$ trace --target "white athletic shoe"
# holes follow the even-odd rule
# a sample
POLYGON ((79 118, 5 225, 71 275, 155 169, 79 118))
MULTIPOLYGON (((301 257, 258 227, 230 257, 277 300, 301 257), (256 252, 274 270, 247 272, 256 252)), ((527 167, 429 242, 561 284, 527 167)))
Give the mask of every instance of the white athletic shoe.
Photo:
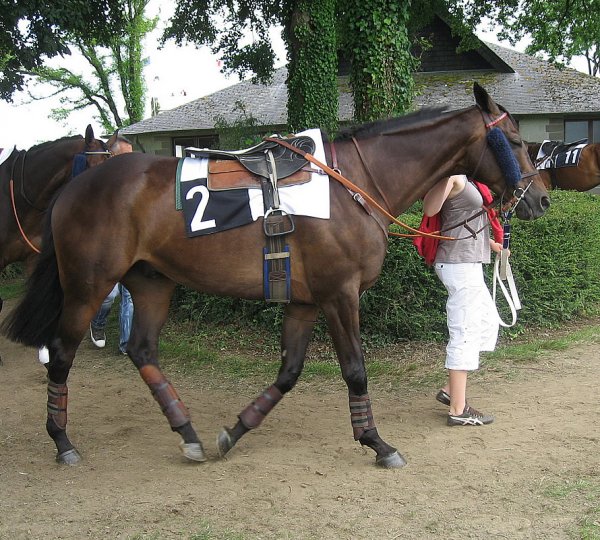
POLYGON ((38 350, 38 359, 40 363, 44 365, 48 363, 49 361, 49 352, 47 348, 43 347, 38 350))
POLYGON ((90 323, 90 336, 93 343, 96 347, 100 348, 104 348, 106 344, 106 337, 105 333, 103 329, 100 330, 95 328, 90 323))

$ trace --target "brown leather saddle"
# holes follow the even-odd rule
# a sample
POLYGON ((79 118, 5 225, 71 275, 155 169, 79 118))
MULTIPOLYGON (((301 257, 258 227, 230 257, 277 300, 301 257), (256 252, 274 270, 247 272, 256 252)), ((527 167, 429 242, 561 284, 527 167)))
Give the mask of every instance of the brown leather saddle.
MULTIPOLYGON (((246 188, 260 188, 265 179, 275 182, 278 187, 301 184, 310 181, 310 167, 308 161, 302 156, 283 146, 271 141, 264 141, 253 147, 239 151, 227 151, 208 149, 186 149, 195 157, 209 159, 207 185, 210 190, 222 190, 246 188)), ((308 153, 313 154, 315 150, 315 142, 310 137, 302 136, 284 140, 308 153)))

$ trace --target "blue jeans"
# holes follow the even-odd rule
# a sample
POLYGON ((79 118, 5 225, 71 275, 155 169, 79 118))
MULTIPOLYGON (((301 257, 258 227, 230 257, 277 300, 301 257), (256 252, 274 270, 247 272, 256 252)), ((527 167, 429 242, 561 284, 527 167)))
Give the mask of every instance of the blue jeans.
POLYGON ((103 302, 100 308, 91 323, 94 328, 101 330, 105 328, 108 316, 115 299, 117 295, 121 294, 120 310, 119 314, 120 334, 119 351, 125 352, 130 335, 134 308, 130 293, 122 284, 118 283, 109 294, 103 302))

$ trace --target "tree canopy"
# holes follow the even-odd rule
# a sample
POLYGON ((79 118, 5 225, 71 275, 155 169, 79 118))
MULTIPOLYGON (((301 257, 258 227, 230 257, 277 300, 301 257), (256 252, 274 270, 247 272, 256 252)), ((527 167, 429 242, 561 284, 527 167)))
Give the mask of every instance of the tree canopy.
POLYGON ((11 102, 14 92, 23 89, 26 77, 26 72, 43 66, 46 60, 55 56, 70 54, 69 37, 95 39, 99 45, 108 43, 112 35, 119 35, 123 23, 118 0, 97 0, 93 2, 82 0, 55 0, 44 2, 37 0, 2 1, 0 13, 0 98, 11 102))
POLYGON ((513 44, 524 38, 531 39, 530 44, 525 48, 528 54, 543 53, 552 61, 560 61, 567 64, 576 56, 582 56, 587 59, 589 75, 600 75, 600 0, 507 0, 489 3, 482 0, 464 2, 468 19, 480 20, 485 14, 499 26, 498 37, 513 44))

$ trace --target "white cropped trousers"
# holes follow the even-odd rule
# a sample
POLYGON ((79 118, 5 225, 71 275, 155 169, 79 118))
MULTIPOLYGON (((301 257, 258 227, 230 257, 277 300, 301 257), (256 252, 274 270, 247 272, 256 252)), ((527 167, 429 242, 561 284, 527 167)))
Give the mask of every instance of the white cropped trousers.
POLYGON ((446 350, 446 357, 445 368, 455 370, 476 370, 479 366, 479 352, 484 351, 491 351, 495 349, 499 328, 499 315, 485 282, 481 263, 435 263, 435 270, 437 275, 447 289, 448 295, 446 306, 449 340, 446 350))

